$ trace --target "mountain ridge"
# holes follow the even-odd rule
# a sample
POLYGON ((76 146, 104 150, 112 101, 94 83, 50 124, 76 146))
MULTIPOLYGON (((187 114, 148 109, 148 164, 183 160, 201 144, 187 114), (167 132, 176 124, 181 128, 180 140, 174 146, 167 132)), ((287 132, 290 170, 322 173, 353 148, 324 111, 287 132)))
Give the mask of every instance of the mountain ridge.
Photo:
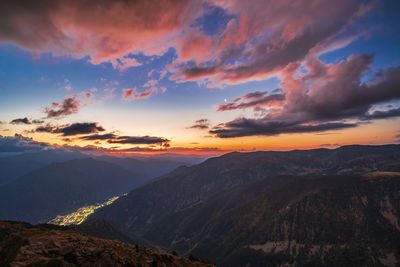
MULTIPOLYGON (((396 259, 393 241, 387 243, 389 247, 373 240, 378 237, 365 230, 357 235, 348 234, 350 243, 343 247, 327 235, 322 233, 334 225, 343 230, 349 227, 357 230, 357 223, 342 215, 348 213, 357 213, 388 240, 392 238, 400 239, 397 228, 385 216, 392 218, 400 215, 400 208, 396 203, 400 203, 400 192, 398 174, 400 170, 400 146, 396 145, 387 146, 350 146, 333 150, 326 149, 280 152, 231 153, 215 158, 211 158, 198 165, 177 169, 144 186, 132 191, 109 206, 101 208, 88 218, 100 218, 110 222, 127 234, 141 237, 167 250, 176 250, 184 255, 191 253, 202 258, 208 258, 219 264, 229 264, 235 266, 266 266, 269 261, 272 266, 284 264, 295 261, 299 264, 336 265, 344 259, 350 264, 360 264, 357 260, 353 261, 342 255, 353 253, 356 260, 367 252, 368 247, 358 248, 353 246, 352 242, 364 237, 377 246, 382 247, 381 255, 366 257, 362 264, 379 263, 386 251, 390 257, 396 259), (310 252, 311 247, 315 253, 316 244, 309 244, 299 236, 294 239, 280 237, 280 225, 295 225, 298 231, 311 232, 307 228, 307 223, 294 219, 300 211, 303 217, 312 218, 326 227, 313 226, 322 238, 323 251, 318 255, 310 252), (359 197, 357 191, 365 187, 367 197, 375 201, 370 203, 370 211, 362 206, 363 198, 359 197), (276 234, 268 239, 259 239, 249 238, 253 232, 266 237, 268 232, 276 234), (270 196, 275 196, 282 208, 276 209, 272 208, 273 202, 270 196), (390 205, 385 202, 384 191, 391 192, 390 205), (384 209, 386 216, 382 215, 380 205, 392 206, 394 210, 384 209), (297 197, 289 202, 282 197, 286 196, 290 198, 290 192, 297 197), (268 217, 282 223, 268 224, 268 217), (384 229, 374 223, 374 219, 382 222, 384 229), (270 209, 271 217, 264 214, 266 208, 270 209), (281 217, 281 213, 285 214, 288 206, 287 218, 281 217), (285 253, 292 250, 296 242, 295 253, 285 253), (315 214, 305 207, 314 207, 315 214), (384 180, 371 177, 390 177, 384 180), (223 229, 237 229, 231 233, 223 229), (267 190, 262 194, 256 194, 260 190, 267 190), (259 197, 249 202, 255 194, 259 197), (343 193, 337 187, 342 185, 343 193), (245 248, 237 249, 239 244, 245 248), (277 249, 279 243, 283 250, 277 249), (237 218, 231 222, 228 218, 237 218), (271 245, 277 252, 271 251, 271 245), (389 186, 385 181, 391 181, 389 186), (324 185, 323 190, 318 185, 324 185), (329 244, 338 244, 333 247, 329 244)), ((298 234, 296 229, 291 235, 298 234)))
POLYGON ((255 181, 281 175, 318 175, 352 173, 361 173, 380 170, 393 171, 400 170, 400 145, 389 145, 387 146, 368 146, 329 150, 309 150, 282 152, 267 152, 231 153, 208 159, 202 163, 194 166, 179 169, 169 173, 138 189, 132 191, 126 196, 122 197, 110 206, 98 210, 93 216, 101 215, 106 210, 110 210, 110 214, 103 218, 113 223, 112 217, 122 217, 126 225, 119 225, 121 229, 135 228, 135 234, 139 233, 146 226, 148 219, 156 219, 163 216, 169 212, 180 210, 190 207, 220 192, 255 181), (138 209, 137 218, 129 219, 130 213, 119 213, 118 210, 138 209), (354 161, 346 161, 338 160, 338 153, 346 153, 349 148, 352 155, 346 156, 354 161), (121 203, 124 207, 114 209, 121 203), (353 160, 359 159, 361 154, 361 163, 353 160), (363 150, 356 152, 350 149, 359 149, 363 150), (162 202, 163 206, 158 206, 157 202, 162 202), (372 160, 368 157, 374 152, 372 160), (146 195, 152 195, 151 200, 146 195), (376 154, 377 149, 382 151, 376 154))

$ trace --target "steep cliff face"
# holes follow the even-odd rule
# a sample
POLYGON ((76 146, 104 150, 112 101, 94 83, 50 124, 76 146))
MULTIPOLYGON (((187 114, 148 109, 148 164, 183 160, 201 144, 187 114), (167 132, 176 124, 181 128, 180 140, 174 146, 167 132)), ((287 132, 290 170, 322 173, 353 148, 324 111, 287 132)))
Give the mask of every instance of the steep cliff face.
POLYGON ((114 240, 109 240, 92 237, 79 232, 49 225, 35 226, 26 223, 8 222, 0 222, 0 266, 91 266, 152 266, 214 266, 201 262, 191 261, 180 257, 164 253, 156 252, 150 249, 129 244, 114 240))

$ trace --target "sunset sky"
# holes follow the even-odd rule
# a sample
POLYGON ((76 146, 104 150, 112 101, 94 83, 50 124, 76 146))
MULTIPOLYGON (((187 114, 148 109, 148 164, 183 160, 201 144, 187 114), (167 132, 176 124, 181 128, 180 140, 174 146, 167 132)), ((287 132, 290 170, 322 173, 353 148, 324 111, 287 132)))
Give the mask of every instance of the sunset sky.
POLYGON ((247 1, 237 0, 214 0, 194 1, 160 0, 117 1, 95 0, 76 1, 46 0, 31 1, 1 0, 0 6, 0 152, 18 152, 61 147, 88 151, 146 153, 218 154, 231 151, 276 150, 315 148, 330 148, 351 144, 383 144, 400 142, 400 1, 322 0, 247 1))

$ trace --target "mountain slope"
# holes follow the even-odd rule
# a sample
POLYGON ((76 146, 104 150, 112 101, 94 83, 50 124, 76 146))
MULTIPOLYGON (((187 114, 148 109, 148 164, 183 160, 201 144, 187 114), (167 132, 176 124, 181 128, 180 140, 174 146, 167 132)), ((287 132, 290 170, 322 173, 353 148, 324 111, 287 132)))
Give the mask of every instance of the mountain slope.
POLYGON ((288 176, 280 176, 273 179, 256 182, 235 190, 221 193, 194 207, 180 212, 172 213, 157 222, 152 223, 143 237, 170 250, 176 250, 184 254, 191 253, 202 258, 207 258, 222 265, 229 264, 235 266, 273 266, 293 262, 299 265, 361 266, 370 265, 378 266, 388 258, 394 263, 400 261, 400 179, 400 173, 376 173, 367 175, 315 176, 300 177, 288 176))
POLYGON ((138 235, 144 234, 152 223, 156 222, 169 214, 190 208, 221 192, 235 188, 256 181, 268 179, 280 175, 319 175, 353 173, 361 173, 369 171, 400 171, 400 145, 388 145, 386 146, 353 146, 343 147, 333 150, 323 149, 281 152, 230 153, 217 158, 211 158, 200 164, 190 167, 181 167, 168 174, 161 177, 155 181, 129 193, 126 197, 122 197, 110 206, 98 210, 92 217, 103 218, 125 231, 138 235))
POLYGON ((76 231, 64 229, 57 227, 46 225, 33 226, 25 223, 9 222, 0 222, 0 266, 141 266, 145 267, 156 266, 186 266, 190 267, 195 266, 214 266, 200 262, 196 262, 176 256, 164 253, 154 251, 150 249, 129 244, 114 240, 101 239, 86 235, 76 231))
POLYGON ((27 221, 32 223, 45 222, 51 219, 60 213, 69 212, 84 205, 102 202, 107 198, 125 193, 143 183, 142 178, 123 169, 117 165, 88 158, 73 160, 61 163, 53 163, 23 176, 6 185, 0 186, 0 219, 27 221))
POLYGON ((141 238, 136 237, 127 235, 108 222, 102 219, 91 219, 77 225, 71 225, 67 228, 73 229, 86 234, 97 237, 102 238, 114 240, 119 240, 123 242, 145 246, 149 248, 156 248, 147 241, 141 238))
POLYGON ((13 180, 34 170, 38 169, 47 165, 53 162, 59 162, 88 157, 82 153, 76 152, 54 151, 41 151, 43 152, 26 153, 19 155, 2 158, 0 158, 0 185, 7 183, 13 180))
POLYGON ((170 160, 156 159, 144 159, 126 158, 122 158, 107 156, 96 157, 100 160, 112 163, 118 165, 123 168, 130 171, 137 173, 142 175, 140 176, 147 177, 149 181, 151 179, 167 173, 184 164, 183 162, 170 160))

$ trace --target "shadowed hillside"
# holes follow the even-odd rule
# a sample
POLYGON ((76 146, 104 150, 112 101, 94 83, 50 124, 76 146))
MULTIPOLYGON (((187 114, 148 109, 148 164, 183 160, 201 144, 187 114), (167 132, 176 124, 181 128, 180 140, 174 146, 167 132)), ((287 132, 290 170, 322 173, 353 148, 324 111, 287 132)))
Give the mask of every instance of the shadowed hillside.
POLYGON ((400 171, 400 146, 352 146, 331 150, 324 149, 303 151, 276 152, 234 153, 211 159, 192 167, 182 167, 145 186, 134 190, 114 203, 95 212, 90 218, 104 218, 127 234, 141 237, 168 250, 176 250, 185 255, 191 253, 202 258, 207 258, 221 264, 231 264, 235 266, 244 266, 249 263, 253 266, 277 265, 287 263, 327 265, 348 265, 383 264, 389 262, 396 262, 399 252, 396 245, 400 240, 398 219, 400 214, 400 176, 396 173, 384 173, 375 171, 400 171), (363 175, 374 170, 375 174, 363 175))
POLYGON ((389 145, 387 146, 351 146, 343 147, 333 150, 323 149, 280 152, 229 153, 220 157, 209 159, 202 163, 191 167, 181 167, 151 183, 129 193, 126 197, 122 197, 112 205, 99 210, 94 216, 101 217, 119 226, 127 231, 132 231, 137 234, 146 231, 148 224, 155 221, 170 213, 179 211, 189 208, 202 202, 215 194, 238 187, 256 181, 268 179, 280 175, 326 175, 350 173, 362 173, 372 171, 400 171, 400 145, 389 145))
POLYGON ((197 261, 193 261, 168 254, 154 251, 145 247, 124 243, 119 241, 102 239, 90 236, 76 231, 49 225, 44 225, 34 226, 26 223, 10 222, 0 222, 0 266, 140 266, 145 267, 164 266, 168 267, 177 266, 214 266, 197 261))
POLYGON ((41 151, 43 152, 26 153, 19 155, 2 158, 0 158, 0 185, 7 183, 15 179, 32 171, 43 167, 51 163, 56 162, 61 162, 71 160, 73 159, 84 158, 88 156, 78 152, 52 151, 41 151))
POLYGON ((53 163, 42 168, 27 174, 7 184, 0 187, 0 219, 24 221, 33 223, 46 222, 53 218, 60 213, 66 213, 88 204, 92 204, 103 201, 111 197, 125 193, 142 184, 147 180, 142 177, 134 174, 114 164, 87 158, 85 159, 77 159, 61 163, 53 163))

